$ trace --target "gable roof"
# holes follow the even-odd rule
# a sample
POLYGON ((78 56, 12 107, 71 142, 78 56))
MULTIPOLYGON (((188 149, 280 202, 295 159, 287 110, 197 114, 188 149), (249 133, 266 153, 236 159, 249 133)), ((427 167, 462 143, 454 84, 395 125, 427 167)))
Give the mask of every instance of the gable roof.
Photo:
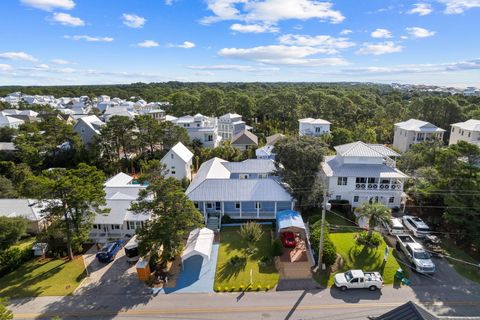
POLYGON ((186 163, 190 161, 193 157, 193 153, 185 146, 180 142, 178 142, 164 157, 164 158, 171 152, 175 153, 175 154, 179 157, 186 163))
POLYGON ((258 137, 250 131, 244 130, 233 136, 231 144, 234 145, 253 145, 251 144, 257 145, 258 143, 258 137))
POLYGON ((356 157, 382 157, 386 156, 380 152, 379 148, 373 148, 367 144, 358 140, 357 142, 336 146, 333 148, 336 150, 337 154, 343 157, 349 157, 347 156, 356 157))
POLYGON ((275 169, 275 165, 273 161, 269 159, 248 159, 241 162, 223 162, 222 165, 231 173, 272 173, 275 169))
POLYGON ((121 172, 107 180, 104 185, 106 187, 116 187, 128 185, 133 179, 133 177, 129 175, 122 172, 121 172))
POLYGON ((439 318, 433 315, 421 307, 410 301, 386 313, 375 318, 377 320, 438 320, 439 318))
POLYGON ((382 154, 385 156, 390 157, 400 157, 401 155, 393 150, 384 145, 380 144, 367 144, 369 147, 382 154))
POLYGON ((38 221, 42 220, 44 215, 42 211, 44 208, 44 204, 38 200, 32 199, 0 199, 0 216, 11 217, 23 217, 31 221, 38 221))
POLYGON ((221 164, 227 162, 227 161, 220 158, 215 157, 203 163, 200 167, 197 173, 185 192, 187 195, 191 192, 203 182, 207 179, 226 179, 230 177, 230 173, 226 167, 221 164))
POLYGON ((415 119, 409 119, 409 120, 402 122, 396 123, 395 126, 408 131, 415 131, 434 132, 441 132, 446 131, 428 122, 423 121, 415 119))
POLYGON ((100 134, 99 128, 104 125, 106 124, 100 120, 96 115, 92 115, 88 116, 82 117, 77 120, 77 124, 75 125, 76 127, 79 123, 83 123, 85 124, 98 134, 100 134))
POLYGON ((276 134, 269 136, 266 139, 267 145, 273 145, 279 140, 284 137, 286 136, 280 133, 276 133, 276 134))
POLYGON ((242 116, 238 114, 234 113, 228 113, 223 115, 219 118, 226 119, 228 119, 241 118, 242 116))
POLYGON ((330 124, 332 123, 326 120, 321 119, 307 118, 303 118, 305 119, 301 119, 297 120, 301 123, 316 124, 330 124))
POLYGON ((273 155, 272 150, 273 152, 274 146, 272 145, 268 145, 268 144, 260 148, 256 149, 255 153, 257 158, 265 156, 269 157, 273 155))
POLYGON ((455 126, 460 128, 460 129, 472 131, 480 131, 480 120, 472 119, 470 119, 464 122, 461 122, 453 124, 450 126, 455 126))

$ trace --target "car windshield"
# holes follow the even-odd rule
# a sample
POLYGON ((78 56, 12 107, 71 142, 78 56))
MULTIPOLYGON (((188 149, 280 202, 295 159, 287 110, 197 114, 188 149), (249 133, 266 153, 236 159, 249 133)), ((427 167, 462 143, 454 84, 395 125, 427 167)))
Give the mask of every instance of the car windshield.
POLYGON ((416 230, 424 232, 429 232, 430 231, 429 228, 424 228, 420 227, 416 230))
POLYGON ((419 251, 421 252, 416 252, 414 253, 414 257, 417 259, 422 259, 427 260, 425 259, 430 259, 430 258, 429 254, 423 251, 419 251))
POLYGON ((114 244, 115 243, 111 243, 106 245, 101 249, 101 252, 108 252, 113 248, 114 244))
POLYGON ((350 281, 353 277, 350 271, 349 271, 345 273, 345 277, 347 281, 350 281))

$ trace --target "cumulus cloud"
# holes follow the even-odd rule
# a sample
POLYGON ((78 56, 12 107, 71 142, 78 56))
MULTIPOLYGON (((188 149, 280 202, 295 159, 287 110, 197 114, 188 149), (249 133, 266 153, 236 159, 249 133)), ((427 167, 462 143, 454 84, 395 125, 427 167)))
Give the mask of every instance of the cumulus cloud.
POLYGON ((0 72, 9 71, 13 68, 10 65, 6 64, 0 64, 0 72))
POLYGON ((231 24, 230 28, 233 32, 234 31, 242 33, 275 33, 279 31, 279 28, 268 25, 256 24, 240 24, 236 23, 232 25, 231 24))
POLYGON ((77 41, 82 40, 89 42, 111 42, 115 39, 114 38, 110 37, 97 37, 85 35, 76 35, 72 36, 66 35, 63 38, 77 41))
POLYGON ((71 0, 20 0, 20 2, 24 5, 43 10, 48 11, 52 11, 56 9, 60 9, 67 10, 73 9, 75 6, 75 2, 71 0))
POLYGON ((71 62, 63 59, 53 59, 50 61, 54 64, 59 65, 64 65, 71 64, 71 62))
POLYGON ((480 8, 480 0, 436 0, 439 2, 445 4, 445 8, 444 12, 447 14, 460 14, 470 9, 475 8, 480 8))
POLYGON ((31 55, 24 52, 2 52, 4 53, 0 53, 0 59, 13 60, 31 61, 32 62, 39 61, 31 55))
POLYGON ((214 15, 203 18, 201 22, 206 24, 228 20, 238 20, 250 22, 258 22, 274 24, 283 20, 295 19, 299 20, 318 19, 322 21, 327 21, 331 23, 341 23, 345 18, 340 11, 334 10, 332 2, 323 2, 312 0, 217 0, 207 0, 207 7, 214 15))
POLYGON ((371 37, 376 38, 391 38, 393 37, 391 32, 387 29, 378 28, 372 32, 371 33, 371 37))
POLYGON ((159 43, 155 41, 151 40, 146 40, 137 44, 140 47, 147 48, 158 47, 159 45, 159 43))
POLYGON ((433 36, 436 32, 435 31, 431 31, 424 28, 416 27, 410 27, 405 29, 408 33, 411 38, 424 38, 433 36))
POLYGON ((173 44, 168 44, 167 47, 172 48, 179 48, 190 49, 195 47, 196 46, 195 43, 189 41, 185 41, 181 44, 177 44, 179 45, 173 44))
POLYGON ((347 35, 352 33, 353 31, 349 29, 345 29, 341 31, 340 34, 341 35, 347 35))
POLYGON ((123 24, 131 28, 142 28, 144 25, 146 21, 146 19, 145 18, 134 14, 129 14, 125 13, 122 15, 123 19, 123 24))
POLYGON ((51 18, 52 21, 66 26, 73 26, 75 27, 80 26, 84 26, 85 22, 81 19, 77 17, 75 17, 67 13, 54 13, 52 17, 51 18))
POLYGON ((365 55, 381 55, 390 53, 394 53, 402 51, 403 47, 394 43, 393 41, 385 41, 387 42, 375 43, 364 43, 362 47, 357 51, 356 50, 356 54, 365 55))
POLYGON ((429 15, 433 10, 431 5, 427 3, 417 3, 415 4, 414 4, 412 9, 407 12, 409 14, 417 14, 421 16, 429 15))
POLYGON ((319 35, 315 36, 305 35, 291 34, 287 34, 279 37, 278 39, 281 44, 300 46, 316 47, 316 48, 321 50, 320 53, 331 54, 335 54, 340 50, 355 46, 355 43, 351 42, 348 38, 340 37, 342 38, 337 38, 327 35, 319 35))
POLYGON ((314 59, 310 58, 306 59, 304 58, 320 53, 325 53, 325 49, 306 46, 296 46, 274 45, 268 46, 261 46, 249 48, 224 48, 219 51, 218 55, 223 57, 247 60, 259 62, 267 64, 286 65, 298 65, 323 66, 344 65, 348 64, 343 58, 322 58, 314 59))
POLYGON ((277 71, 280 69, 277 67, 261 67, 246 65, 242 65, 227 64, 223 65, 207 65, 187 66, 187 68, 197 70, 202 70, 225 71, 232 71, 247 72, 270 71, 277 71))

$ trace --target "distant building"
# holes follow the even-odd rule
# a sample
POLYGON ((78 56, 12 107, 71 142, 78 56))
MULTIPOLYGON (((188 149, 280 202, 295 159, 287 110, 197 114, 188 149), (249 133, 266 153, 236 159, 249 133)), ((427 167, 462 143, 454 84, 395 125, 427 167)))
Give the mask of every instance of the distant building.
POLYGON ((445 130, 438 127, 428 122, 423 121, 414 119, 410 119, 410 120, 403 122, 396 123, 394 126, 394 138, 393 145, 398 151, 404 152, 408 150, 413 144, 419 143, 425 141, 430 141, 435 140, 442 141, 445 130))
POLYGON ((456 123, 451 125, 451 130, 450 134, 449 145, 455 144, 459 141, 465 141, 480 146, 480 120, 471 119, 464 122, 456 123))
POLYGON ((237 114, 228 113, 218 118, 218 133, 222 138, 222 140, 229 141, 237 134, 242 131, 246 130, 246 123, 242 120, 242 116, 237 114))
POLYGON ((5 127, 17 129, 23 124, 25 123, 25 121, 14 117, 9 115, 0 115, 0 127, 5 127))
POLYGON ((273 152, 274 146, 270 145, 266 145, 260 148, 259 148, 255 151, 257 160, 258 159, 266 159, 275 160, 275 155, 273 152))
POLYGON ((299 120, 299 135, 302 136, 317 136, 317 137, 327 133, 330 133, 330 127, 331 123, 328 121, 321 119, 305 118, 299 120))
POLYGON ((258 145, 258 137, 250 131, 244 130, 235 135, 232 139, 231 142, 232 146, 242 151, 249 149, 256 148, 258 145))
POLYGON ((90 116, 83 117, 78 120, 74 126, 73 130, 79 134, 82 140, 86 145, 91 144, 96 136, 100 135, 100 129, 105 123, 100 120, 96 115, 92 115, 90 116))
POLYGON ((197 140, 201 142, 204 147, 209 148, 213 148, 217 147, 222 139, 218 134, 217 119, 205 116, 201 114, 197 114, 193 116, 189 115, 177 118, 167 116, 167 120, 169 120, 177 125, 186 129, 191 140, 197 140))
POLYGON ((327 186, 330 199, 337 200, 346 200, 350 203, 352 207, 357 207, 366 202, 379 202, 391 208, 399 207, 404 203, 405 197, 403 190, 404 181, 409 177, 396 168, 395 161, 399 154, 383 145, 375 144, 367 144, 359 141, 352 143, 346 144, 334 147, 336 151, 336 156, 326 156, 321 169, 320 176, 327 179, 326 186, 327 186))
POLYGON ((29 223, 27 228, 27 232, 31 234, 37 234, 43 231, 48 225, 43 212, 41 211, 45 208, 43 203, 39 200, 31 199, 0 199, 0 216, 9 217, 22 217, 28 220, 29 223))
POLYGON ((266 144, 268 145, 272 145, 272 146, 279 140, 285 137, 286 136, 280 133, 276 133, 276 134, 269 136, 266 139, 266 144))
POLYGON ((179 180, 186 178, 191 181, 192 177, 192 165, 193 153, 179 141, 174 147, 169 150, 161 160, 161 162, 165 165, 168 172, 166 175, 168 177, 173 177, 179 180))

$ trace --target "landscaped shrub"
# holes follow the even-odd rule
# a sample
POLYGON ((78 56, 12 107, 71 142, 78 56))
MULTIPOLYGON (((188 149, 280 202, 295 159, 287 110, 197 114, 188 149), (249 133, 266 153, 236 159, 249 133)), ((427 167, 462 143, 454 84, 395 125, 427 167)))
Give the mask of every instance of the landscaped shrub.
POLYGON ((226 214, 222 216, 221 220, 221 224, 227 224, 231 223, 231 219, 232 220, 230 216, 226 214))
POLYGON ((229 261, 230 266, 235 268, 244 265, 246 263, 246 259, 237 255, 236 255, 232 257, 231 257, 229 261))
POLYGON ((320 215, 314 215, 310 217, 309 217, 308 221, 309 225, 313 225, 314 224, 318 221, 321 220, 322 216, 320 215))
POLYGON ((365 231, 360 233, 356 236, 356 243, 360 245, 366 245, 372 247, 378 247, 382 242, 382 238, 380 234, 374 231, 369 239, 368 233, 369 232, 365 231))
POLYGON ((247 242, 247 250, 246 250, 248 254, 254 254, 258 249, 256 246, 257 242, 262 238, 263 232, 262 228, 258 223, 254 222, 247 222, 241 226, 239 233, 243 241, 247 242))
MULTIPOLYGON (((324 229, 324 247, 322 260, 325 265, 330 266, 334 264, 336 260, 336 254, 337 254, 335 245, 333 243, 330 238, 329 232, 327 226, 324 229)), ((321 232, 321 220, 313 224, 311 228, 310 241, 311 246, 316 257, 318 260, 318 254, 321 232)))
POLYGON ((33 258, 33 254, 30 246, 24 250, 15 247, 6 250, 0 253, 0 277, 18 268, 24 263, 29 260, 33 258))
POLYGON ((280 240, 278 239, 277 239, 273 242, 272 247, 272 256, 276 257, 277 256, 281 256, 283 253, 283 246, 280 240))
POLYGON ((259 260, 259 265, 263 267, 265 267, 271 264, 272 262, 272 258, 269 256, 262 256, 259 260))
POLYGON ((257 291, 261 291, 262 286, 261 285, 257 285, 256 289, 257 291))

